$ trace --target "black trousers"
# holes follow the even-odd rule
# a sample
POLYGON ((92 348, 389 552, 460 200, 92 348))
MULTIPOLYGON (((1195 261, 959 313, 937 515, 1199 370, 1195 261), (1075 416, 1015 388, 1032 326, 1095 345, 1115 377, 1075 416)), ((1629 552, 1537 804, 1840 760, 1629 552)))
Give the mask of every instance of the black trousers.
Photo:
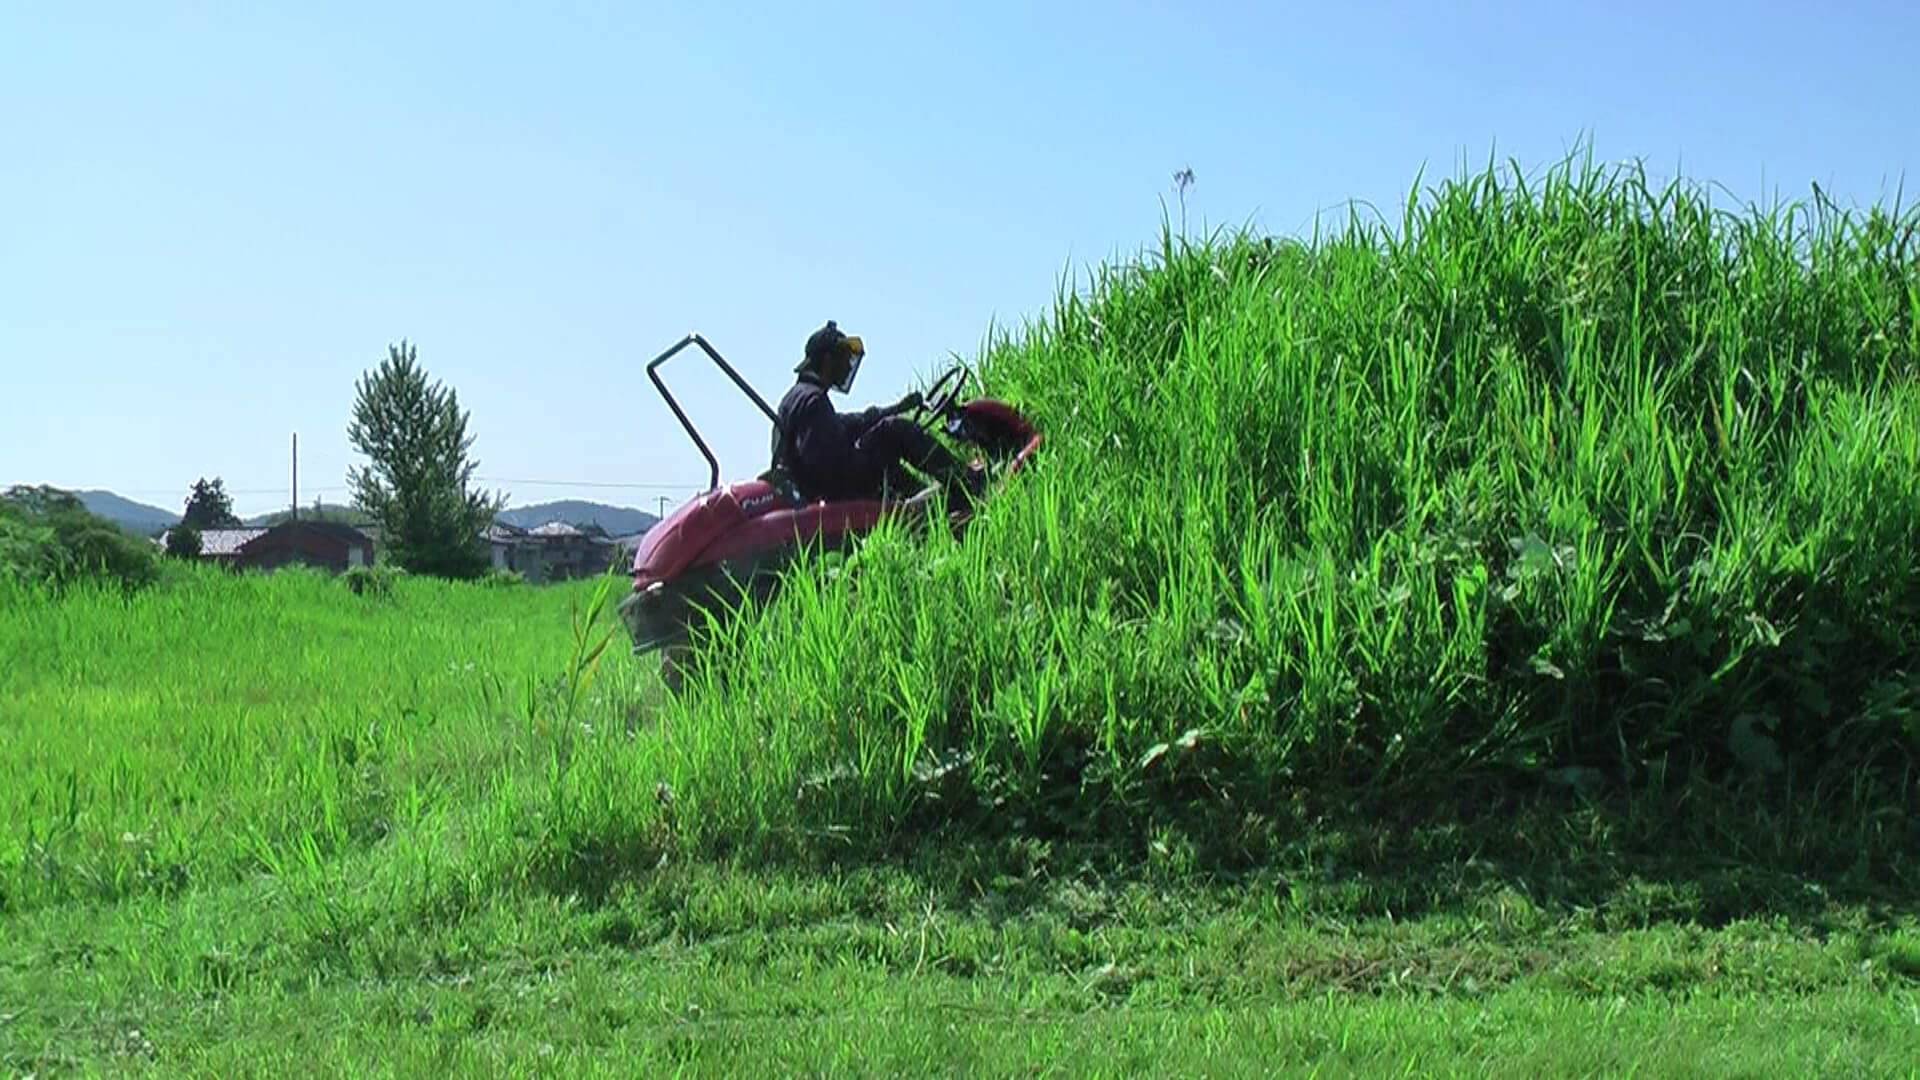
POLYGON ((958 473, 959 464, 955 457, 925 429, 907 418, 897 416, 883 419, 870 428, 854 443, 852 475, 837 478, 844 497, 880 498, 883 493, 902 495, 921 487, 901 466, 909 465, 932 478, 943 479, 958 473))

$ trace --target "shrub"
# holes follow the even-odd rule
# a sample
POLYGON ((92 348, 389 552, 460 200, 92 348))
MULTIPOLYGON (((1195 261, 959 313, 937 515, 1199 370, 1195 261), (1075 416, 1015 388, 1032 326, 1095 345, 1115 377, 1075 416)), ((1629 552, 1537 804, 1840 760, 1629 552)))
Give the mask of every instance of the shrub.
POLYGON ((52 580, 55 563, 55 534, 50 526, 35 523, 32 519, 9 512, 5 504, 0 501, 0 580, 26 585, 52 580))
POLYGON ((160 556, 154 545, 89 512, 78 497, 61 489, 44 486, 15 486, 0 495, 0 575, 15 581, 44 583, 58 588, 80 580, 105 581, 131 591, 152 584, 158 577, 160 556))
POLYGON ((395 584, 405 572, 398 567, 385 563, 378 563, 374 565, 352 566, 341 575, 342 583, 355 594, 385 597, 392 594, 395 584))
POLYGON ((184 559, 198 558, 202 550, 202 535, 200 530, 185 521, 168 530, 165 545, 167 556, 184 559))

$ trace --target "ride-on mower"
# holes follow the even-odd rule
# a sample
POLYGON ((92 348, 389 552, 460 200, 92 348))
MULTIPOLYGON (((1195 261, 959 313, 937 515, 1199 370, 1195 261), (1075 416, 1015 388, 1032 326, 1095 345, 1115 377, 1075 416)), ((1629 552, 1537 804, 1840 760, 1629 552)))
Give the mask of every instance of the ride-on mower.
MULTIPOLYGON (((676 692, 693 629, 704 621, 703 610, 722 619, 748 595, 759 603, 771 595, 782 573, 801 550, 813 546, 844 551, 885 520, 901 518, 918 528, 939 511, 941 487, 927 484, 911 491, 888 489, 879 498, 811 501, 803 497, 788 474, 776 465, 755 478, 721 485, 720 463, 659 376, 659 367, 688 346, 697 346, 764 412, 778 437, 777 412, 699 333, 690 333, 647 364, 647 375, 711 467, 709 487, 655 524, 641 539, 632 568, 633 590, 618 607, 636 656, 661 650, 663 676, 676 692)), ((960 400, 969 370, 957 363, 936 380, 910 415, 915 423, 937 422, 947 437, 976 451, 971 467, 985 471, 989 484, 1021 470, 1043 439, 1027 418, 1007 403, 986 397, 960 400)), ((946 507, 949 527, 958 538, 974 515, 972 502, 962 497, 960 505, 946 507)))

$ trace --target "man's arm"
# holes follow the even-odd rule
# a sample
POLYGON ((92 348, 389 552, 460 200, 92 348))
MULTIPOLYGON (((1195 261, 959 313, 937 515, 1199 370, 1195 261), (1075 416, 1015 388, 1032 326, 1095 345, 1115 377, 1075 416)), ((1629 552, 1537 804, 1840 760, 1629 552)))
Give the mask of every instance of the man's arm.
POLYGON ((891 414, 884 407, 875 405, 858 411, 842 412, 838 414, 839 420, 843 424, 848 436, 855 439, 864 434, 877 423, 891 414))
POLYGON ((849 435, 857 439, 880 421, 909 411, 922 403, 923 397, 919 391, 913 391, 891 405, 883 406, 872 406, 856 412, 839 413, 842 423, 846 425, 849 435))

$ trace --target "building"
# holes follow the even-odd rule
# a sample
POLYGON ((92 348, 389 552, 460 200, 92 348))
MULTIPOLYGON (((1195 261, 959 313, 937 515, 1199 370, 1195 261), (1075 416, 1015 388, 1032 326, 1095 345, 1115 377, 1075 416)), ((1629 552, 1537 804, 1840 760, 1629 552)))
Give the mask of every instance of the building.
POLYGON ((516 553, 526 535, 526 530, 497 520, 484 529, 481 535, 482 542, 488 547, 492 569, 496 571, 509 572, 518 570, 516 553))
MULTIPOLYGON (((200 532, 201 543, 199 559, 230 567, 237 565, 243 546, 269 532, 266 527, 207 528, 200 532)), ((156 541, 163 550, 172 530, 168 529, 156 541)))
POLYGON ((354 566, 370 566, 374 559, 374 543, 366 534, 353 526, 334 521, 302 520, 274 526, 241 545, 236 562, 239 567, 269 571, 295 564, 341 573, 354 566))
POLYGON ((556 520, 528 530, 497 521, 483 532, 494 570, 520 573, 529 583, 543 583, 599 576, 617 559, 618 546, 597 526, 581 527, 556 520))
MULTIPOLYGON (((254 569, 268 572, 289 565, 303 565, 340 574, 352 567, 373 564, 375 544, 362 530, 339 522, 303 520, 267 527, 215 528, 201 531, 201 559, 236 570, 254 569)), ((163 534, 158 543, 164 548, 168 535, 163 534)))

